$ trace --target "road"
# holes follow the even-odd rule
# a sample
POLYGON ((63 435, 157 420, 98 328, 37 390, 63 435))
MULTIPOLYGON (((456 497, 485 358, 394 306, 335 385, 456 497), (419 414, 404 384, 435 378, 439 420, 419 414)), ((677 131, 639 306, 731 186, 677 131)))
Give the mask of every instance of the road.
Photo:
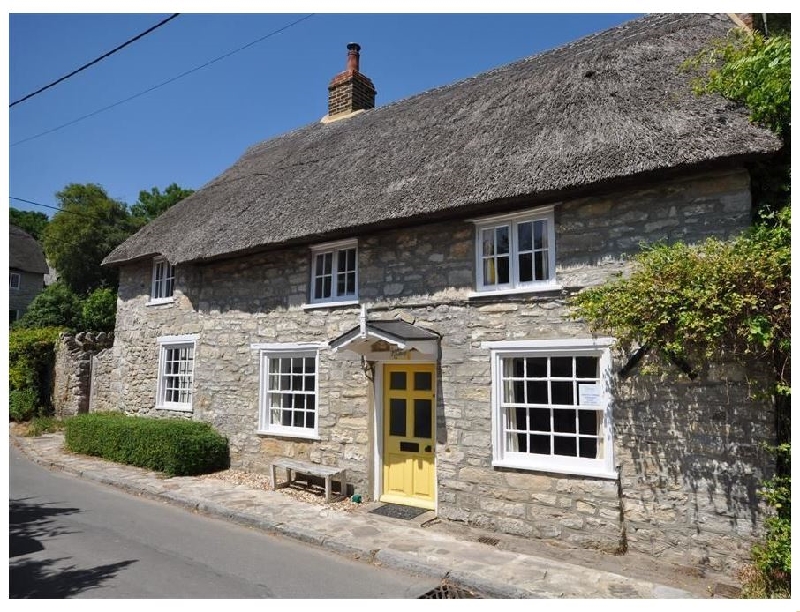
POLYGON ((164 503, 123 493, 118 490, 62 473, 51 472, 27 460, 13 445, 10 449, 9 489, 10 565, 9 582, 10 598, 354 598, 415 598, 438 585, 436 581, 343 558, 314 547, 195 513, 164 503))

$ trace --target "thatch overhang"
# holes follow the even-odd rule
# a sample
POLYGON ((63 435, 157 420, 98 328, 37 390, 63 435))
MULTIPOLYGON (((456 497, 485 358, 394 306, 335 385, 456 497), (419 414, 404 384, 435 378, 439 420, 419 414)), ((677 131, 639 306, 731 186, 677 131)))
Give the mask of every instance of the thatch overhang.
POLYGON ((47 274, 49 270, 41 245, 29 234, 17 226, 9 225, 9 265, 10 269, 20 271, 39 274, 47 274))
POLYGON ((691 75, 680 70, 681 63, 725 34, 735 25, 726 15, 670 14, 648 16, 462 81, 332 123, 316 123, 251 147, 233 166, 117 247, 103 262, 114 266, 161 253, 173 264, 205 261, 287 246, 356 235, 376 229, 481 213, 492 214, 510 206, 575 194, 644 177, 655 177, 706 167, 738 164, 776 152, 781 143, 773 133, 750 124, 746 110, 717 96, 696 96, 690 88, 691 75))

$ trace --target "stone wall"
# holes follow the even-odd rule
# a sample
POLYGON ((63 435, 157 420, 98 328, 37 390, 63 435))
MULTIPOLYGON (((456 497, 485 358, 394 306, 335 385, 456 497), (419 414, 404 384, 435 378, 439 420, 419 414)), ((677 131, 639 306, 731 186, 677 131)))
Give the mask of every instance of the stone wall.
MULTIPOLYGON (((583 323, 571 319, 566 300, 582 287, 598 284, 627 269, 629 257, 643 241, 697 241, 711 235, 726 239, 747 227, 750 219, 749 177, 743 169, 700 175, 610 195, 565 201, 555 206, 557 280, 561 288, 549 292, 495 296, 475 295, 475 227, 470 221, 446 221, 403 230, 388 230, 358 237, 359 297, 373 319, 403 319, 441 334, 437 400, 436 465, 439 516, 526 537, 549 538, 614 552, 630 548, 721 567, 745 559, 749 545, 762 526, 754 490, 768 465, 757 444, 772 439, 770 408, 748 397, 748 381, 734 370, 709 372, 697 381, 685 381, 673 373, 654 381, 636 376, 619 381, 614 391, 614 450, 621 477, 612 480, 492 467, 491 366, 485 341, 590 338, 583 323)), ((121 268, 116 338, 100 405, 158 417, 193 418, 209 422, 230 438, 232 466, 265 473, 274 456, 299 457, 348 468, 348 482, 368 500, 374 492, 374 405, 371 375, 355 353, 320 351, 319 440, 312 441, 258 434, 259 356, 252 343, 329 341, 358 324, 359 306, 311 307, 307 303, 311 251, 303 246, 212 263, 177 267, 175 302, 147 306, 152 262, 134 263, 121 268), (193 412, 188 414, 155 409, 159 336, 196 333, 193 412)), ((624 363, 616 356, 614 372, 624 363)))
POLYGON ((64 333, 60 334, 56 348, 54 375, 53 404, 57 417, 65 417, 88 412, 89 408, 92 377, 92 357, 113 344, 113 334, 84 332, 74 334, 64 333))

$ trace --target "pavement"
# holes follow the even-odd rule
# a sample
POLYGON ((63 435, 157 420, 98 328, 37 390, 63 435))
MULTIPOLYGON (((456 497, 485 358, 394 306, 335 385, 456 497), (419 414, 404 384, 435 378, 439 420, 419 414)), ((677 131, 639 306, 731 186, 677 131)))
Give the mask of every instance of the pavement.
MULTIPOLYGON (((22 437, 11 432, 10 441, 31 460, 49 469, 61 470, 87 480, 112 486, 131 494, 164 501, 200 513, 310 544, 352 559, 441 580, 442 587, 426 598, 515 598, 642 599, 705 598, 715 596, 708 577, 691 579, 688 572, 684 584, 654 582, 642 577, 642 564, 633 559, 623 563, 623 557, 578 556, 583 563, 566 562, 567 554, 538 555, 504 543, 523 539, 491 534, 437 519, 431 511, 409 520, 381 516, 372 512, 380 503, 363 503, 354 511, 342 511, 326 504, 303 502, 281 491, 266 490, 208 477, 166 477, 162 474, 64 451, 62 432, 35 437, 22 437), (623 573, 600 568, 610 566, 628 570, 623 573)), ((654 576, 675 576, 674 571, 662 572, 656 567, 647 574, 654 576)))

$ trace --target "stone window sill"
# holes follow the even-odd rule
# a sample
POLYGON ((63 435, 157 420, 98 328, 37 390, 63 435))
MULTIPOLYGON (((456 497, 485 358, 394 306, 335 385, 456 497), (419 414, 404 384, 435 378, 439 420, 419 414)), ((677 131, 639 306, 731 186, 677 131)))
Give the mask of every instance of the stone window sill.
POLYGON ((153 299, 147 302, 144 306, 151 307, 149 306, 167 305, 176 303, 174 297, 170 297, 168 298, 163 298, 153 299))

